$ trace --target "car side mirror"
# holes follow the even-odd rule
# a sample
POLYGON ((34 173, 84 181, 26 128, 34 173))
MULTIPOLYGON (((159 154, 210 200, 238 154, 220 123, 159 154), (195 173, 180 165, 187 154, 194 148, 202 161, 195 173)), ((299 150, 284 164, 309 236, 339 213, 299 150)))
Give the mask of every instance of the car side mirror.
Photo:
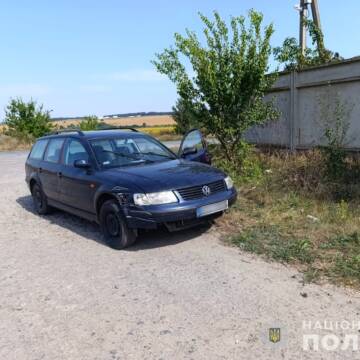
POLYGON ((92 166, 91 165, 87 160, 81 159, 79 159, 74 161, 74 167, 84 169, 88 169, 92 166))
POLYGON ((181 156, 183 157, 187 155, 196 154, 198 150, 197 149, 194 145, 193 147, 189 147, 185 148, 184 149, 182 152, 181 156))

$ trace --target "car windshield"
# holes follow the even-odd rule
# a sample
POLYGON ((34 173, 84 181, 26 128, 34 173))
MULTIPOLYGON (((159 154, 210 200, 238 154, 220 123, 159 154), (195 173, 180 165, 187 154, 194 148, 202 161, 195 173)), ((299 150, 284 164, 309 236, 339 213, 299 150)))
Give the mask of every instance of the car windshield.
POLYGON ((95 139, 90 141, 91 146, 95 154, 97 160, 102 167, 106 168, 126 166, 131 166, 166 161, 176 159, 176 156, 154 139, 144 136, 138 136, 130 137, 126 136, 106 139, 95 139))

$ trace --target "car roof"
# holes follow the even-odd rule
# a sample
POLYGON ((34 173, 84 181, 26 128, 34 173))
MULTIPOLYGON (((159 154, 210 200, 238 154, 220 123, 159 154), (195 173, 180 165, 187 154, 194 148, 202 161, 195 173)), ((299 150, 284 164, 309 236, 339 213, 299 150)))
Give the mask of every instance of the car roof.
POLYGON ((62 137, 69 137, 89 140, 90 139, 106 138, 115 137, 119 137, 120 135, 124 138, 135 137, 142 137, 150 135, 130 129, 113 129, 111 130, 104 130, 84 131, 76 130, 72 131, 70 130, 47 135, 40 138, 41 139, 46 139, 62 137))

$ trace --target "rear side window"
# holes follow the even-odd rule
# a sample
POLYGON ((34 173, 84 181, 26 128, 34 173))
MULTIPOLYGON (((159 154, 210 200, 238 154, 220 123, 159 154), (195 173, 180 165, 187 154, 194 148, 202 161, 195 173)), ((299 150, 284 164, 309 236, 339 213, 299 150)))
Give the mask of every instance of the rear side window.
POLYGON ((59 162, 61 153, 61 151, 64 140, 63 138, 59 139, 51 139, 47 148, 44 159, 46 161, 55 163, 59 162))
POLYGON ((89 156, 86 150, 82 144, 77 140, 70 140, 65 147, 64 154, 64 161, 65 165, 72 166, 73 166, 75 161, 80 160, 84 160, 88 162, 89 160, 89 156))
POLYGON ((31 159, 40 160, 44 157, 43 156, 48 140, 44 140, 46 139, 42 140, 38 140, 34 145, 32 148, 29 158, 31 159))

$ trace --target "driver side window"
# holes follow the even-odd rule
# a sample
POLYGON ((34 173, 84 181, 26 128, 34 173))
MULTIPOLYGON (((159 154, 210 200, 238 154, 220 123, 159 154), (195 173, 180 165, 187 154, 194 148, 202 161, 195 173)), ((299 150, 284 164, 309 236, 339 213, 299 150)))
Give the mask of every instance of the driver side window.
POLYGON ((182 149, 193 148, 193 147, 197 149, 198 150, 202 150, 204 147, 202 135, 200 131, 198 130, 193 130, 187 134, 182 145, 182 149))
POLYGON ((70 139, 67 143, 65 148, 64 155, 64 164, 68 166, 74 166, 74 162, 77 160, 84 160, 88 162, 89 162, 89 156, 85 148, 79 141, 74 139, 70 139))

